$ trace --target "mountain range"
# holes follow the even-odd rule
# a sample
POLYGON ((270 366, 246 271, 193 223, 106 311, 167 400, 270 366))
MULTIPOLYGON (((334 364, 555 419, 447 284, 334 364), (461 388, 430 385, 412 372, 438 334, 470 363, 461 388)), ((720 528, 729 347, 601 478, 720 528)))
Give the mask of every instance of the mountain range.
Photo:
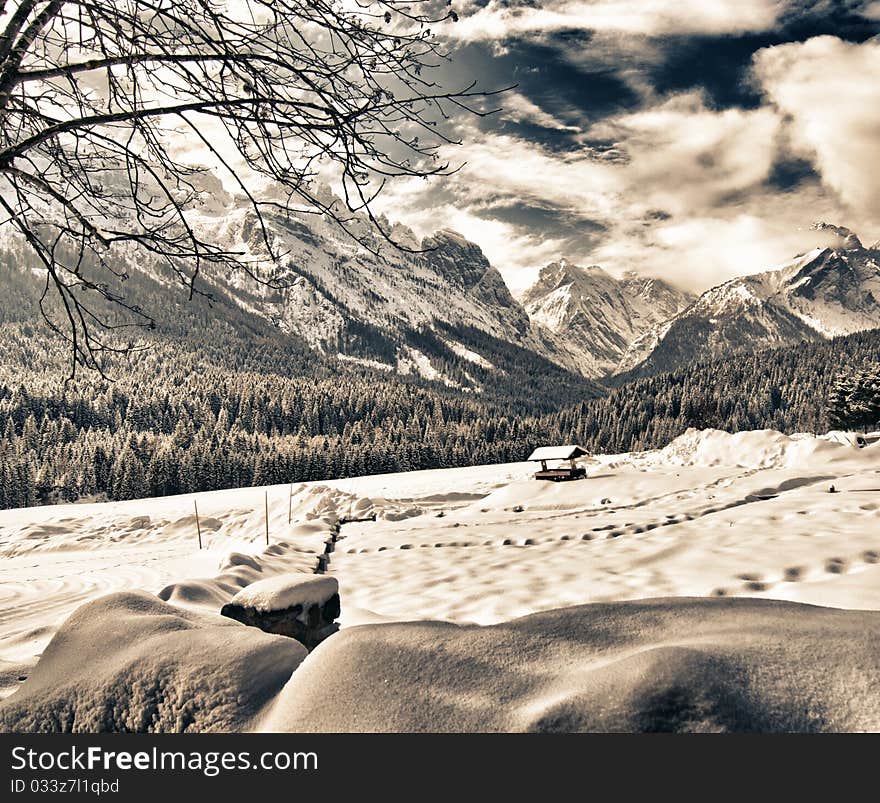
MULTIPOLYGON (((833 337, 880 326, 880 247, 865 247, 851 230, 823 223, 813 226, 822 245, 774 269, 730 280, 697 296, 660 279, 625 273, 619 279, 597 266, 579 267, 563 258, 542 268, 535 283, 517 299, 477 245, 447 229, 419 242, 405 227, 393 227, 392 235, 414 252, 399 251, 374 240, 375 251, 356 245, 328 221, 275 219, 272 223, 279 247, 287 254, 270 277, 285 287, 265 294, 254 308, 283 329, 295 333, 321 352, 390 372, 411 373, 461 389, 479 391, 481 383, 496 367, 484 343, 506 344, 588 379, 650 374, 678 367, 692 360, 833 337)), ((223 216, 224 236, 245 239, 251 213, 242 207, 223 216)))
POLYGON ((645 375, 673 369, 693 360, 793 344, 803 341, 817 341, 880 327, 880 243, 866 248, 850 229, 819 223, 814 228, 832 237, 832 245, 816 248, 774 269, 730 280, 705 292, 689 305, 633 342, 620 365, 620 370, 645 375))
MULTIPOLYGON (((325 217, 270 213, 261 224, 248 204, 230 199, 195 214, 193 225, 230 251, 257 254, 264 226, 280 259, 257 268, 257 283, 241 272, 204 274, 210 294, 290 339, 297 347, 357 369, 411 376, 466 392, 481 393, 499 384, 527 383, 536 373, 594 396, 602 390, 595 380, 647 375, 676 368, 694 360, 842 335, 880 326, 880 244, 866 248, 849 229, 823 224, 814 227, 823 245, 769 271, 732 279, 697 296, 660 279, 625 273, 619 279, 596 265, 580 267, 563 258, 542 268, 535 283, 516 299, 479 247, 453 231, 443 229, 420 241, 402 225, 387 225, 392 237, 403 249, 392 247, 358 217, 347 224, 361 235, 358 243, 325 217)), ((132 261, 126 272, 146 274, 164 287, 170 284, 158 263, 132 261)), ((7 246, 7 262, 27 267, 23 250, 7 246)))

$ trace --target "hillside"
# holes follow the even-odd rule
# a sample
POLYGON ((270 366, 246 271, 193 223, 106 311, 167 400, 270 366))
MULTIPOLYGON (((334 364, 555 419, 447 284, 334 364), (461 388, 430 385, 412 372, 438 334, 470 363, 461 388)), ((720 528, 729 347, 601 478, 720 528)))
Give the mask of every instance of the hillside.
POLYGON ((712 427, 730 432, 769 428, 785 432, 826 432, 831 428, 826 414, 826 397, 834 376, 843 367, 862 367, 880 359, 880 330, 874 329, 842 337, 697 361, 671 371, 640 378, 618 377, 616 386, 607 396, 541 417, 538 429, 546 433, 547 442, 577 442, 592 450, 612 452, 659 448, 690 427, 712 427))
MULTIPOLYGON (((507 378, 490 392, 465 394, 440 382, 401 376, 318 355, 289 336, 232 306, 180 303, 179 330, 156 332, 153 348, 120 367, 112 384, 87 374, 65 385, 66 352, 60 344, 36 336, 40 326, 26 308, 28 287, 11 286, 0 331, 7 346, 0 369, 0 412, 6 422, 0 441, 0 505, 13 507, 83 498, 128 498, 275 482, 314 480, 390 471, 458 466, 523 459, 538 444, 577 442, 596 452, 619 452, 660 447, 690 427, 712 427, 730 431, 770 427, 786 432, 828 430, 824 401, 834 373, 844 366, 866 364, 880 356, 880 332, 875 330, 836 339, 705 361, 650 377, 634 379, 597 398, 595 385, 477 330, 458 328, 449 338, 471 346, 505 373, 485 369, 488 376, 507 378)), ((426 351, 441 347, 448 333, 442 330, 423 332, 415 345, 426 351)), ((453 379, 462 356, 448 349, 443 372, 453 379)), ((467 360, 469 374, 479 377, 484 368, 467 360)))
POLYGON ((84 498, 129 498, 297 479, 302 480, 510 459, 520 452, 520 420, 599 394, 598 386, 528 351, 474 329, 411 332, 412 343, 424 352, 433 350, 447 380, 430 381, 417 374, 403 376, 316 352, 295 334, 285 332, 228 300, 220 289, 211 301, 197 296, 192 302, 142 273, 128 279, 141 299, 165 307, 167 316, 147 341, 149 348, 107 366, 110 382, 89 371, 69 383, 69 354, 62 342, 49 337, 35 307, 40 279, 27 272, 12 270, 0 306, 0 336, 5 344, 0 365, 0 506, 14 507, 84 498), (465 372, 481 381, 481 392, 464 393, 449 382, 465 372), (486 353, 485 365, 472 363, 474 352, 457 353, 447 344, 454 338, 486 353))

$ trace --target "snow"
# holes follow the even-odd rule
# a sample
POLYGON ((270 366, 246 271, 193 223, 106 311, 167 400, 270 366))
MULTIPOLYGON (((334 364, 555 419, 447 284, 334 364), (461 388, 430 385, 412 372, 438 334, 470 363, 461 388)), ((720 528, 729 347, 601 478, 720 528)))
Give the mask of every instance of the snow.
POLYGON ((552 358, 582 375, 598 377, 614 372, 619 363, 626 362, 631 345, 641 340, 637 349, 643 348, 650 331, 675 315, 692 301, 692 297, 659 280, 645 279, 629 272, 619 280, 597 266, 580 268, 562 260, 541 269, 536 281, 521 295, 521 301, 533 324, 560 352, 552 358))
POLYGON ((290 487, 247 488, 124 502, 63 505, 0 511, 0 604, 0 676, 23 674, 18 670, 33 663, 67 616, 83 603, 112 592, 139 588, 162 593, 164 598, 189 609, 218 611, 242 586, 269 573, 285 571, 312 572, 323 547, 338 500, 348 498, 342 491, 317 484, 295 487, 290 507, 294 523, 287 524, 290 487), (204 550, 198 549, 193 500, 198 500, 204 550), (270 546, 265 545, 264 493, 268 489, 270 546))
POLYGON ((491 370, 495 368, 494 364, 478 353, 469 349, 463 345, 455 341, 443 339, 443 341, 455 354, 483 368, 491 370))
POLYGON ((790 312, 821 335, 828 339, 853 333, 857 331, 876 328, 877 321, 868 316, 860 315, 856 312, 848 311, 839 306, 835 309, 834 305, 813 303, 810 308, 820 313, 821 317, 808 313, 794 305, 790 305, 790 312))
POLYGON ((795 276, 806 266, 813 262, 829 250, 824 246, 820 246, 783 263, 771 267, 766 270, 759 272, 763 274, 772 273, 777 273, 782 274, 782 279, 786 281, 795 276))
MULTIPOLYGON (((206 549, 197 550, 191 496, 0 512, 0 594, 0 677, 10 697, 0 707, 5 722, 50 722, 61 705, 84 730, 95 725, 100 695, 121 695, 112 726, 143 722, 131 695, 166 669, 181 689, 167 713, 147 692, 140 696, 161 709, 156 728, 175 729, 188 696, 197 698, 194 729, 463 728, 635 727, 668 682, 708 704, 710 686, 751 701, 744 715, 751 725, 813 727, 880 728, 877 708, 874 646, 854 635, 877 630, 880 607, 880 443, 857 449, 848 433, 784 435, 770 430, 738 433, 690 430, 661 450, 590 458, 589 478, 564 484, 535 481, 531 463, 426 471, 269 488, 271 545, 266 546, 262 488, 197 494, 206 549), (242 692, 239 714, 224 704, 212 718, 194 680, 211 649, 242 668, 251 649, 260 668, 274 648, 249 641, 253 627, 217 623, 219 607, 241 593, 280 606, 293 597, 292 579, 338 582, 343 626, 282 680, 242 692), (148 647, 151 629, 167 616, 203 634, 191 657, 183 634, 148 647), (329 532, 352 514, 377 520, 343 524, 324 578, 312 574, 329 532), (619 710, 594 704, 609 690, 622 697, 619 710), (821 718, 797 719, 807 708, 821 718)), ((210 690, 225 701, 242 680, 237 668, 224 684, 208 671, 210 690)), ((700 727, 735 727, 724 713, 710 709, 700 727)))
POLYGON ((850 447, 856 444, 841 440, 842 433, 834 432, 818 438, 790 437, 772 430, 759 430, 731 433, 714 429, 700 430, 691 428, 662 449, 657 455, 659 462, 671 465, 730 466, 753 468, 771 468, 775 466, 799 466, 820 453, 829 458, 850 456, 852 451, 850 447))
POLYGON ((403 346, 398 353, 397 372, 402 375, 416 374, 429 381, 441 381, 447 386, 461 389, 461 386, 439 372, 431 363, 429 357, 419 350, 409 346, 403 346))
POLYGON ((386 363, 375 360, 337 353, 336 356, 339 360, 386 372, 393 371, 394 367, 386 363))
MULTIPOLYGON (((531 480, 532 466, 512 467, 483 498, 457 506, 421 499, 424 515, 404 520, 347 525, 330 567, 339 580, 343 603, 399 620, 432 619, 488 624, 556 607, 583 603, 670 596, 760 596, 880 610, 880 571, 874 556, 880 552, 880 447, 860 449, 827 438, 791 437, 769 431, 733 434, 692 430, 663 450, 641 454, 598 456, 586 480, 558 484, 531 480), (834 557, 845 561, 846 570, 839 574, 826 568, 834 557), (866 577, 862 585, 840 582, 853 574, 866 577), (827 493, 832 484, 839 493, 827 493)), ((452 472, 435 472, 438 487, 448 492, 469 487, 452 472)), ((396 493, 410 496, 404 475, 396 493)), ((422 471, 411 477, 426 485, 422 471)))
POLYGON ((338 582, 335 577, 324 575, 284 574, 249 584, 232 598, 231 603, 263 612, 280 611, 299 605, 304 609, 312 605, 321 605, 338 593, 338 582))
POLYGON ((529 311, 530 317, 533 321, 544 326, 552 332, 558 332, 562 330, 569 316, 569 310, 572 303, 572 284, 569 283, 556 288, 544 296, 540 304, 529 311))
POLYGON ((407 346, 402 349, 398 361, 397 372, 406 376, 411 373, 415 373, 425 379, 432 381, 441 380, 441 375, 432 365, 429 358, 422 352, 414 348, 407 346))
POLYGON ((307 650, 295 640, 267 634, 219 615, 184 611, 143 592, 123 592, 105 596, 80 608, 71 616, 16 694, 0 708, 0 729, 31 732, 56 731, 88 732, 109 731, 245 731, 307 655, 307 650))
MULTIPOLYGON (((690 306, 669 320, 656 337, 633 339, 617 370, 629 369, 658 352, 661 364, 669 355, 664 356, 664 342, 671 331, 678 333, 699 330, 707 325, 712 328, 704 340, 702 351, 697 340, 690 344, 694 356, 717 356, 740 349, 746 338, 754 350, 794 343, 798 340, 826 339, 875 328, 878 324, 878 300, 880 296, 880 281, 869 254, 862 249, 856 238, 849 242, 847 251, 818 248, 776 268, 730 280, 705 292, 690 306)), ((671 347, 673 352, 685 345, 674 341, 671 347)))
POLYGON ((540 447, 534 450, 527 460, 531 461, 552 460, 567 460, 588 454, 582 447, 575 445, 565 445, 563 446, 552 446, 540 447))
MULTIPOLYGON (((696 302, 684 312, 688 313, 694 310, 702 310, 719 317, 721 313, 727 312, 731 309, 738 310, 744 307, 757 305, 760 301, 744 279, 733 279, 707 291, 696 302)), ((749 277, 754 281, 758 280, 764 275, 762 274, 757 277, 749 277)))
POLYGON ((258 727, 269 732, 568 731, 876 731, 880 725, 878 640, 865 636, 880 627, 880 613, 841 611, 762 600, 724 600, 666 599, 565 608, 489 627, 471 627, 439 622, 382 624, 346 629, 321 644, 294 674, 258 727))

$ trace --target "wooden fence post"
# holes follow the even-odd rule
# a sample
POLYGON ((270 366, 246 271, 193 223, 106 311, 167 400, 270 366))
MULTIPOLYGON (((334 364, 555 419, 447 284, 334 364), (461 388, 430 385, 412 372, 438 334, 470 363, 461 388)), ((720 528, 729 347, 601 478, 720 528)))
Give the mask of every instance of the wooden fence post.
POLYGON ((197 502, 194 498, 194 505, 195 517, 197 528, 199 548, 201 551, 202 547, 202 543, 200 526, 198 510, 197 506, 197 502))

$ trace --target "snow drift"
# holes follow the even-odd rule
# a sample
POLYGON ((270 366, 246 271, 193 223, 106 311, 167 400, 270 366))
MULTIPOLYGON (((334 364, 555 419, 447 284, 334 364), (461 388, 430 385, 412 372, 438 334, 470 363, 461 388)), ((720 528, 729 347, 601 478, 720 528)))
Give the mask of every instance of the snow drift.
POLYGON ((15 696, 0 705, 0 725, 4 730, 86 732, 111 731, 415 732, 462 731, 808 732, 880 730, 880 612, 844 611, 770 600, 677 598, 577 606, 540 613, 494 626, 463 626, 441 621, 364 625, 341 631, 308 655, 297 642, 215 617, 178 610, 144 594, 114 594, 83 607, 59 631, 33 675, 15 696))
POLYGON ((0 706, 0 730, 22 732, 178 732, 243 730, 278 692, 305 657, 308 650, 293 639, 271 635, 220 616, 183 610, 142 592, 111 594, 80 607, 62 626, 19 691, 0 706))
POLYGON ((851 612, 766 600, 667 599, 579 606, 555 610, 492 626, 465 626, 436 622, 366 625, 345 630, 316 649, 288 683, 259 729, 274 732, 553 731, 855 731, 880 729, 880 612, 851 612))
MULTIPOLYGON (((830 433, 826 436, 818 437, 807 434, 786 435, 774 430, 756 430, 731 433, 714 429, 700 430, 691 428, 654 454, 657 462, 665 465, 732 466, 760 469, 775 467, 796 467, 809 462, 845 459, 851 457, 859 451, 854 442, 840 437, 841 433, 830 433)), ((875 461, 880 459, 880 452, 871 451, 870 455, 875 461)))

